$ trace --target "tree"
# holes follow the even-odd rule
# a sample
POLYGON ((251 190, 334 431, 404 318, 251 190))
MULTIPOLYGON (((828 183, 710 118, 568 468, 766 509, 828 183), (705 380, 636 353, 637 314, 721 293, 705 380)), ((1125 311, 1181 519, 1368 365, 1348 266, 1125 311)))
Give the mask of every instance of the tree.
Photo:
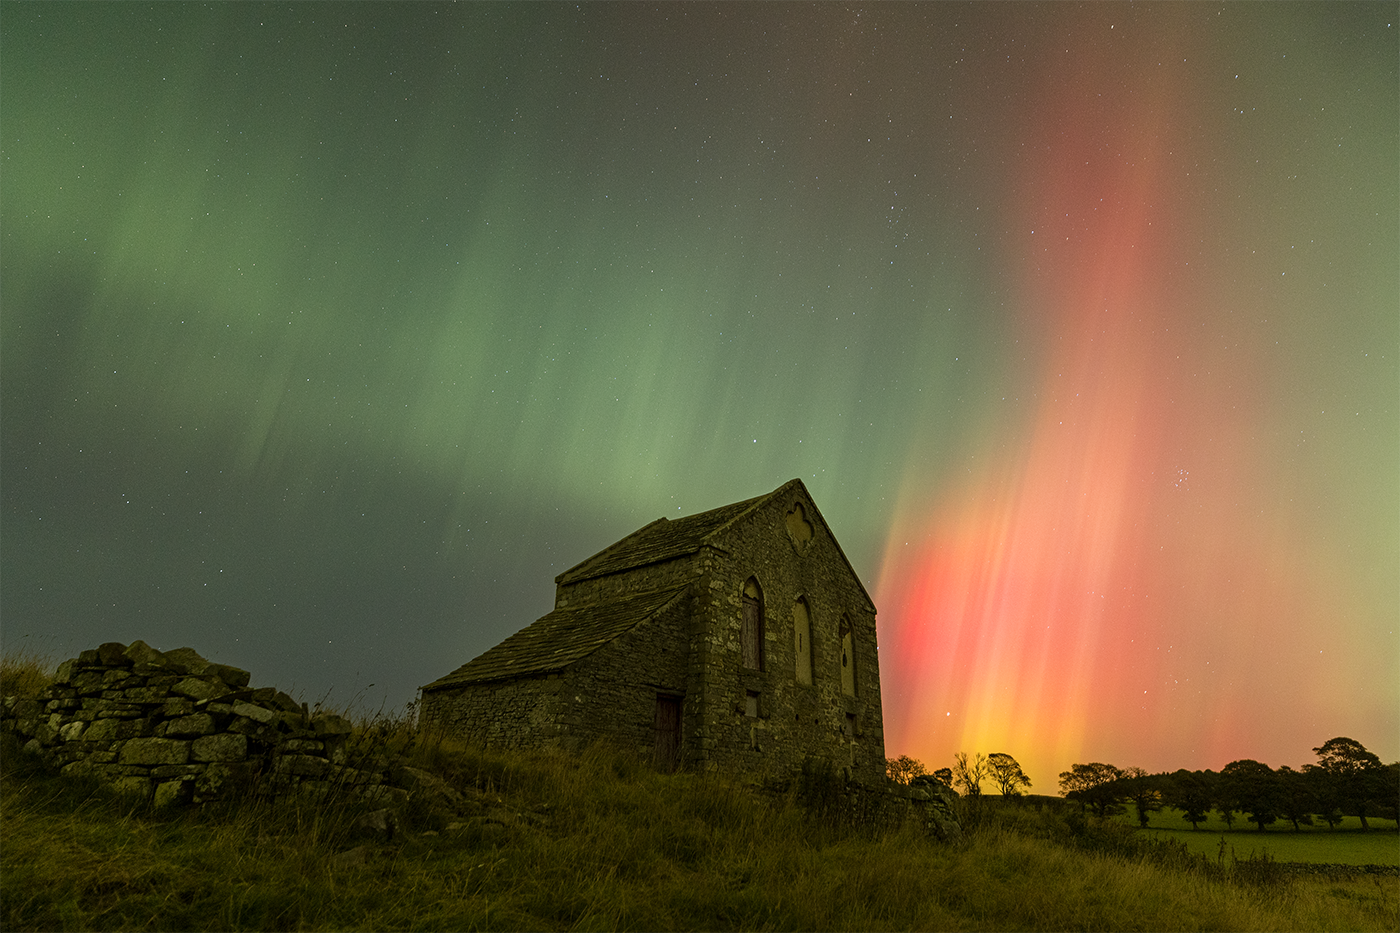
POLYGON ((1207 772, 1192 772, 1181 769, 1170 776, 1163 789, 1163 797, 1166 804, 1180 810, 1183 816, 1196 830, 1199 823, 1207 819, 1212 806, 1213 780, 1214 775, 1207 772))
POLYGON ((1126 796, 1134 805, 1141 828, 1148 828, 1150 812, 1160 811, 1163 805, 1161 792, 1159 788, 1161 782, 1158 777, 1150 774, 1140 767, 1130 767, 1124 771, 1120 781, 1126 796))
POLYGON ((1277 776, 1266 764, 1250 759, 1242 759, 1227 764, 1220 773, 1220 795, 1224 803, 1231 808, 1248 813, 1251 821, 1256 823, 1259 831, 1264 831, 1266 825, 1277 821, 1279 805, 1279 788, 1277 776))
POLYGON ((1116 812, 1116 806, 1121 798, 1119 790, 1112 786, 1124 773, 1110 763, 1073 764, 1071 770, 1059 774, 1059 784, 1065 798, 1079 801, 1082 806, 1092 807, 1097 815, 1102 818, 1111 812, 1116 812))
MULTIPOLYGON (((1313 749, 1318 758, 1317 768, 1320 773, 1314 787, 1327 811, 1338 810, 1343 814, 1359 816, 1363 831, 1368 830, 1367 815, 1374 815, 1385 798, 1383 774, 1386 770, 1379 758, 1354 739, 1339 737, 1329 740, 1321 746, 1313 749)), ((1394 805, 1394 797, 1390 796, 1390 804, 1394 805)))
POLYGON ((1400 819, 1400 762, 1392 762, 1370 776, 1374 783, 1374 796, 1379 803, 1374 814, 1382 819, 1395 820, 1400 819))
POLYGON ((966 752, 961 752, 956 755, 952 774, 955 785, 963 787, 966 795, 974 798, 981 797, 981 781, 987 777, 987 758, 979 752, 971 762, 966 752))
POLYGON ((937 769, 932 773, 933 778, 951 790, 953 785, 953 773, 951 769, 946 767, 937 769))
POLYGON ((1312 789, 1312 782, 1306 773, 1295 771, 1285 764, 1277 770, 1279 815, 1293 823, 1295 832, 1300 831, 1300 825, 1313 825, 1311 814, 1316 810, 1316 799, 1312 789))
POLYGON ((906 755, 902 755, 897 759, 886 759, 887 765, 887 774, 890 779, 901 784, 910 784, 913 778, 927 774, 925 766, 918 760, 906 755))
POLYGON ((1024 773, 1021 767, 1011 755, 997 751, 988 757, 987 766, 991 777, 1004 797, 1018 797, 1022 788, 1029 788, 1032 782, 1024 773))

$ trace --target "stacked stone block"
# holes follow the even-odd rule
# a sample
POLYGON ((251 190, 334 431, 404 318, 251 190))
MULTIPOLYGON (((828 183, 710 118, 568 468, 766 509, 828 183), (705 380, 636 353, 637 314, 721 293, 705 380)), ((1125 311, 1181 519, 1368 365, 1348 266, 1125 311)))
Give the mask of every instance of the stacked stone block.
POLYGON ((349 751, 350 723, 338 715, 314 712, 273 687, 249 689, 250 672, 206 660, 190 647, 161 652, 138 640, 129 645, 106 643, 60 665, 50 686, 37 698, 5 697, 0 728, 68 774, 94 775, 122 791, 163 804, 213 801, 240 789, 270 794, 321 793, 347 786, 371 798, 396 798, 404 792, 386 785, 384 767, 357 760, 349 751))

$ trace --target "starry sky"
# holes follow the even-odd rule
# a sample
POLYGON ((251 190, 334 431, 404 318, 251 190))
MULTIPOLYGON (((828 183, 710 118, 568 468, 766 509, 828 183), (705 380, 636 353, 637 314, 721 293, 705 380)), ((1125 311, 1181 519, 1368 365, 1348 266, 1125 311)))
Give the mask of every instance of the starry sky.
POLYGON ((1248 4, 9 4, 0 20, 0 638, 59 659, 107 640, 190 647, 309 700, 389 709, 552 607, 553 576, 654 518, 690 514, 804 480, 878 605, 887 751, 944 767, 958 751, 1014 754, 1043 794, 1073 762, 1216 769, 1240 757, 1297 767, 1328 737, 1350 735, 1390 762, 1400 756, 1400 33, 1396 3, 1248 4))

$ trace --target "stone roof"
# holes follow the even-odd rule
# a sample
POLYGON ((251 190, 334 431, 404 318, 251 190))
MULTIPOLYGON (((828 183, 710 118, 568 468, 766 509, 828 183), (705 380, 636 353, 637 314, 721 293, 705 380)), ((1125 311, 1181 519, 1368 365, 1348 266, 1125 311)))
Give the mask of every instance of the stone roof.
POLYGON ((564 585, 666 561, 696 552, 713 536, 764 502, 783 493, 794 484, 800 484, 800 480, 792 480, 768 494, 674 520, 661 517, 556 577, 556 584, 564 585))
POLYGON ((586 656, 666 608, 686 590, 686 585, 676 588, 612 599, 603 603, 552 611, 451 673, 423 687, 424 691, 487 681, 502 680, 557 671, 586 656))

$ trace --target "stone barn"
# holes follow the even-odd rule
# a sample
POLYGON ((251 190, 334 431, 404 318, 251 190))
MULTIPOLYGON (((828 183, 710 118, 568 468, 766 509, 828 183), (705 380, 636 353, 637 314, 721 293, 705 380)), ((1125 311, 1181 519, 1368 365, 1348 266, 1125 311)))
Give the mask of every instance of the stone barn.
POLYGON ((637 749, 663 769, 713 770, 783 778, 797 772, 808 757, 825 759, 865 784, 882 782, 885 769, 875 607, 802 482, 795 478, 769 494, 679 519, 658 519, 556 577, 555 609, 463 666, 422 688, 422 724, 488 747, 578 749, 602 737, 637 749))

